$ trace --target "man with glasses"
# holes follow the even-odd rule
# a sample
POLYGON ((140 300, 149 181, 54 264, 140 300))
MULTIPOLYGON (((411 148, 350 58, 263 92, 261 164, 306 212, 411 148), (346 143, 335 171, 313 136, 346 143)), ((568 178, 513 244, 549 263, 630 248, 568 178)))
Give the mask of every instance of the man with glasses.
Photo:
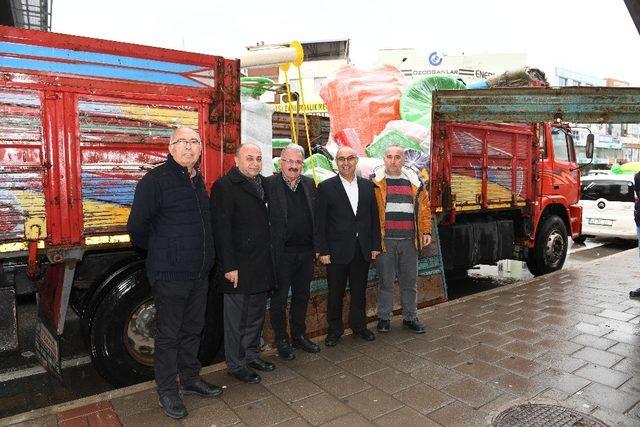
POLYGON ((262 152, 256 144, 246 143, 237 148, 235 159, 236 164, 229 172, 214 183, 211 192, 211 211, 217 251, 217 280, 220 290, 224 295, 224 337, 225 357, 229 375, 247 383, 259 383, 262 377, 253 370, 270 371, 275 370, 275 365, 259 357, 259 338, 263 327, 267 296, 275 284, 272 260, 268 210, 265 192, 264 179, 260 174, 262 167, 262 152))
POLYGON ((270 322, 275 333, 278 355, 286 361, 296 358, 290 345, 286 327, 286 306, 290 288, 291 296, 289 323, 293 347, 312 353, 320 351, 319 346, 308 339, 306 335, 305 321, 308 301, 310 296, 310 282, 313 276, 314 266, 314 211, 316 192, 314 181, 310 178, 302 175, 304 150, 300 145, 290 144, 282 150, 280 159, 281 173, 266 178, 271 230, 277 281, 277 291, 271 296, 270 309, 270 322))
POLYGON ((366 326, 366 291, 369 267, 371 260, 376 258, 381 249, 379 219, 373 184, 367 180, 356 176, 357 155, 351 147, 345 146, 338 150, 336 157, 339 175, 322 182, 318 188, 318 200, 316 212, 316 240, 321 263, 327 266, 328 297, 327 314, 329 329, 325 342, 326 346, 335 346, 344 332, 342 316, 343 300, 347 279, 350 286, 349 322, 355 336, 371 342, 376 337, 366 326))
POLYGON ((179 394, 195 394, 207 397, 219 396, 223 391, 220 387, 207 383, 199 377, 201 365, 197 357, 204 321, 208 287, 208 277, 214 261, 214 246, 209 209, 209 200, 203 178, 198 169, 199 160, 202 152, 201 143, 198 133, 192 129, 183 127, 174 130, 169 143, 169 154, 166 162, 150 171, 138 182, 127 226, 133 244, 147 251, 146 268, 155 303, 157 332, 155 338, 154 365, 159 401, 167 416, 177 419, 187 416, 187 411, 179 394), (176 383, 176 375, 180 380, 180 388, 176 383))

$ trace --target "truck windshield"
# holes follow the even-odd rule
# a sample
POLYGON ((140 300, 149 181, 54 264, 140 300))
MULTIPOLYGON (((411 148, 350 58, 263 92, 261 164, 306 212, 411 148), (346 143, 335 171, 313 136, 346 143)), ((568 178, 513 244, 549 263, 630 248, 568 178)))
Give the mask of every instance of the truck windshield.
POLYGON ((633 185, 631 182, 615 180, 588 180, 581 183, 581 200, 592 200, 605 199, 611 202, 634 202, 634 196, 633 185))

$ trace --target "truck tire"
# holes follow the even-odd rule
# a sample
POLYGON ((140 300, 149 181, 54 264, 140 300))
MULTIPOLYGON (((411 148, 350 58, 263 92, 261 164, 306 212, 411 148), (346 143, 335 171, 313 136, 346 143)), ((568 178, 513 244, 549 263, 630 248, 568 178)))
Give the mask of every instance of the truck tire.
MULTIPOLYGON (((127 386, 152 379, 154 374, 153 367, 155 324, 155 309, 150 286, 144 268, 126 269, 112 280, 109 289, 104 292, 101 301, 90 320, 89 348, 94 367, 108 382, 117 387, 127 386)), ((210 290, 205 324, 199 357, 204 366, 212 362, 220 351, 223 339, 222 314, 222 296, 210 290)))
POLYGON ((564 222, 558 215, 552 215, 544 219, 543 223, 539 226, 538 232, 536 236, 534 248, 530 249, 527 261, 528 270, 535 276, 539 276, 561 269, 566 259, 568 244, 567 230, 564 222))

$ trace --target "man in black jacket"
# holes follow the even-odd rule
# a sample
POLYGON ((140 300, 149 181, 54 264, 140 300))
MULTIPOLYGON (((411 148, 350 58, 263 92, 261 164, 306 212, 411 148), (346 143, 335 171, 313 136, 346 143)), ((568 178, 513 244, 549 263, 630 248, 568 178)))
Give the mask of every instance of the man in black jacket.
POLYGON ((316 238, 321 263, 327 266, 328 296, 327 314, 329 326, 329 332, 325 340, 326 346, 335 346, 344 332, 342 316, 343 299, 347 280, 349 280, 351 299, 349 313, 349 323, 355 335, 368 341, 374 340, 375 336, 366 326, 366 289, 370 262, 377 257, 381 249, 380 225, 373 184, 367 180, 356 176, 357 155, 352 148, 345 146, 338 150, 336 157, 339 175, 322 182, 318 188, 318 200, 316 212, 316 238))
POLYGON ((293 346, 311 353, 320 351, 319 346, 306 338, 305 321, 308 301, 310 296, 310 282, 313 276, 314 266, 314 214, 316 191, 314 181, 310 178, 301 175, 303 166, 304 151, 300 145, 292 144, 282 150, 280 159, 281 173, 266 178, 271 230, 273 245, 277 284, 277 290, 271 298, 270 305, 270 322, 276 336, 276 342, 279 356, 285 360, 292 360, 295 356, 289 342, 286 326, 286 306, 290 288, 291 300, 289 320, 293 346))
POLYGON ((155 339, 154 363, 155 375, 161 405, 168 416, 176 419, 185 417, 188 413, 178 393, 195 394, 210 397, 219 396, 223 389, 203 381, 199 376, 201 365, 197 357, 204 320, 207 297, 209 271, 213 266, 214 248, 207 194, 203 178, 196 167, 202 151, 200 138, 197 132, 188 128, 178 128, 170 138, 168 159, 165 163, 150 171, 138 182, 127 226, 133 245, 147 250, 146 267, 155 302, 157 333, 155 339), (176 383, 176 374, 180 379, 180 389, 176 383))
POLYGON ((235 155, 236 166, 213 184, 211 195, 211 208, 217 254, 217 273, 220 291, 224 293, 224 334, 225 356, 229 375, 248 383, 258 383, 262 379, 253 369, 268 371, 275 369, 274 365, 258 357, 259 353, 258 341, 262 330, 268 292, 275 286, 268 213, 264 187, 264 179, 260 174, 262 166, 262 153, 257 145, 248 143, 240 146, 235 155))

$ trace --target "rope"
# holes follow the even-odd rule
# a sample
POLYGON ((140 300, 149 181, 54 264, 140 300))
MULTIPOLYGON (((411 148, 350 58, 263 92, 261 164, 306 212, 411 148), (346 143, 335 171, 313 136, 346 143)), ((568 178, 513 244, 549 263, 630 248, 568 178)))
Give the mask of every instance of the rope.
MULTIPOLYGON (((293 109, 293 105, 291 101, 291 97, 290 84, 288 74, 289 65, 287 64, 286 68, 282 67, 285 77, 286 89, 288 100, 289 107, 290 125, 292 136, 295 144, 298 145, 298 141, 296 128, 294 124, 293 109)), ((301 87, 303 85, 300 83, 301 87)))

